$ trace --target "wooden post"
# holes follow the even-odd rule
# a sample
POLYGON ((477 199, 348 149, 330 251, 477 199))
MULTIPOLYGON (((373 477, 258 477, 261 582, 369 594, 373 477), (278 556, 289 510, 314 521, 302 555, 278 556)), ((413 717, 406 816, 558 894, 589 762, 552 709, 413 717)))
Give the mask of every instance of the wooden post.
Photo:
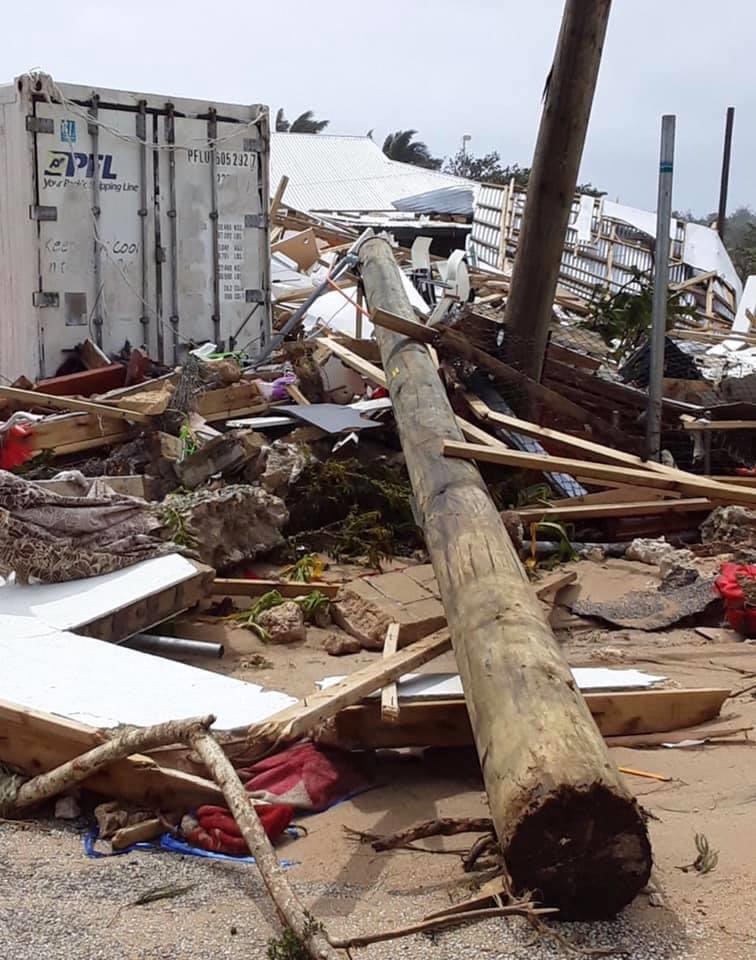
MULTIPOLYGON (((562 917, 589 918, 611 916, 632 900, 650 876, 651 850, 640 810, 622 782, 556 642, 476 466, 443 457, 444 443, 462 437, 442 384, 424 344, 376 326, 376 333, 414 494, 418 523, 422 526, 448 620, 495 827, 512 878, 519 889, 537 891, 540 902, 560 909, 562 917)), ((414 315, 389 244, 383 238, 369 238, 358 249, 368 306, 412 320, 414 315)))
POLYGON ((511 332, 510 360, 520 370, 536 380, 540 380, 563 249, 598 73, 611 0, 566 0, 553 66, 545 91, 544 104, 527 192, 527 197, 504 319, 511 332))

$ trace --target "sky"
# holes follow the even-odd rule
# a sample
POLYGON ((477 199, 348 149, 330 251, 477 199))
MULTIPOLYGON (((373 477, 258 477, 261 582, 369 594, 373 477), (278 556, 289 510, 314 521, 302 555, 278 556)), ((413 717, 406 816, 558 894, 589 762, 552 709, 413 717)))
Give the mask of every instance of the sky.
MULTIPOLYGON (((551 64, 563 6, 562 0, 430 0, 380 0, 374 3, 298 0, 224 0, 217 4, 203 0, 72 0, 37 0, 31 5, 5 4, 0 42, 1 83, 37 67, 59 81, 218 101, 268 104, 273 112, 282 105, 289 119, 308 109, 331 121, 327 133, 362 135, 372 128, 379 144, 387 132, 414 127, 436 157, 454 154, 467 133, 472 154, 499 151, 503 162, 530 165, 540 114, 542 89, 551 64)), ((614 0, 579 181, 590 181, 614 199, 646 209, 655 209, 661 114, 677 114, 674 208, 706 214, 717 208, 726 107, 736 108, 728 210, 756 203, 756 84, 753 73, 753 38, 756 34, 756 3, 745 0, 614 0)))

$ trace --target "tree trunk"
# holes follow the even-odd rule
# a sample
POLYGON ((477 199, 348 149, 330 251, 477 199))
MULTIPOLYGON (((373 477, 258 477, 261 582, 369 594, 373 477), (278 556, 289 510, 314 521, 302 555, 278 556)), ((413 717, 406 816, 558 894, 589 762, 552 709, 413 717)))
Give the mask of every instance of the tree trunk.
POLYGON ((503 323, 510 329, 509 357, 514 366, 536 380, 540 381, 567 227, 574 196, 612 0, 566 0, 553 66, 546 86, 543 109, 527 191, 527 196, 503 323))
POLYGON ((306 911, 291 887, 284 871, 280 864, 262 825, 234 768, 218 743, 209 732, 195 732, 190 741, 192 747, 200 756, 215 780, 221 788, 227 803, 257 865, 264 882, 276 906, 282 923, 293 931, 303 944, 309 956, 317 960, 344 960, 346 954, 342 951, 332 947, 321 924, 315 922, 313 917, 306 911))
MULTIPOLYGON (((496 832, 514 882, 521 889, 538 891, 542 903, 558 907, 565 918, 609 917, 628 904, 647 881, 651 864, 650 844, 640 810, 622 782, 540 608, 515 551, 475 465, 443 457, 443 441, 459 439, 462 435, 425 345, 375 327, 418 512, 448 620, 496 832)), ((361 273, 369 305, 409 319, 415 319, 390 247, 383 238, 370 238, 360 245, 361 273)))
POLYGON ((144 728, 127 728, 114 733, 112 738, 81 755, 45 773, 40 774, 24 783, 19 788, 12 805, 17 809, 21 809, 51 798, 77 783, 82 782, 102 768, 118 760, 140 752, 172 744, 185 742, 192 733, 198 730, 206 731, 214 721, 216 717, 210 716, 185 720, 170 721, 144 728))

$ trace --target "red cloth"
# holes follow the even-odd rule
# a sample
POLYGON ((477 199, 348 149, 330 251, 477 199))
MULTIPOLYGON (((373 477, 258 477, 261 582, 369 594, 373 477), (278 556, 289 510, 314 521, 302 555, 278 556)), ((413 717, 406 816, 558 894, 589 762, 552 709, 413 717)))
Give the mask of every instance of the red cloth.
MULTIPOLYGON (((310 743, 301 742, 237 772, 246 790, 257 799, 272 801, 275 805, 257 805, 255 809, 271 841, 275 841, 290 823, 296 809, 312 811, 322 810, 364 788, 366 783, 343 753, 318 747, 310 743)), ((248 848, 230 811, 223 807, 200 806, 193 817, 187 817, 182 824, 183 833, 189 842, 203 849, 241 856, 248 855, 248 848)))
MULTIPOLYGON (((229 810, 223 807, 208 805, 198 807, 194 817, 185 818, 181 828, 187 840, 194 845, 206 850, 241 856, 247 855, 249 850, 239 828, 229 810)), ((286 805, 274 806, 257 804, 254 808, 271 842, 275 842, 290 823, 294 815, 294 809, 286 805)))
POLYGON ((258 799, 283 801, 300 810, 319 811, 365 788, 366 784, 345 754, 339 751, 321 748, 308 742, 289 747, 238 772, 246 790, 258 799))

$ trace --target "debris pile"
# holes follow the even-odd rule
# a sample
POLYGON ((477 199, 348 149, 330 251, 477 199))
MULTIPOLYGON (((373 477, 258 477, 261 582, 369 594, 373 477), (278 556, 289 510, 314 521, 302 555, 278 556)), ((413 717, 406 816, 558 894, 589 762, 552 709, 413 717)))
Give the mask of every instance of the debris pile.
MULTIPOLYGON (((751 727, 741 718, 716 722, 730 689, 672 685, 666 676, 634 668, 630 636, 663 637, 674 628, 722 630, 727 600, 728 644, 754 633, 751 613, 756 497, 747 420, 737 421, 741 439, 715 451, 694 439, 732 421, 725 380, 697 393, 703 367, 689 361, 690 391, 670 377, 663 402, 663 446, 673 454, 660 462, 642 457, 648 358, 611 349, 587 322, 594 307, 574 289, 558 294, 543 379, 534 381, 514 364, 503 316, 508 281, 502 270, 467 267, 462 257, 433 258, 426 242, 402 250, 383 238, 285 207, 278 200, 273 242, 274 337, 256 354, 199 344, 175 370, 111 358, 122 385, 97 393, 82 378, 0 387, 0 603, 2 816, 16 816, 64 794, 98 824, 97 843, 119 851, 147 841, 168 851, 199 848, 209 855, 254 856, 279 912, 312 956, 335 957, 375 936, 338 940, 312 920, 290 885, 271 844, 288 842, 298 813, 317 811, 370 786, 360 755, 380 749, 477 747, 490 815, 409 828, 392 839, 361 836, 383 851, 435 834, 482 833, 464 859, 465 870, 487 870, 480 892, 443 921, 459 922, 464 910, 502 916, 612 917, 638 894, 650 877, 651 849, 644 815, 625 778, 609 758, 608 748, 725 740, 751 727), (617 637, 586 666, 568 666, 572 636, 590 630, 617 637), (270 668, 280 646, 287 660, 274 688, 251 683, 247 670, 270 668), (205 644, 226 655, 219 666, 177 663, 205 644), (411 673, 453 650, 457 671, 411 673), (317 687, 295 675, 309 661, 323 672, 317 687), (103 680, 114 675, 128 692, 104 697, 103 680), (329 655, 348 665, 344 676, 327 676, 329 655), (621 658, 622 670, 594 665, 621 658)), ((691 329, 668 333, 679 345, 691 329)))

